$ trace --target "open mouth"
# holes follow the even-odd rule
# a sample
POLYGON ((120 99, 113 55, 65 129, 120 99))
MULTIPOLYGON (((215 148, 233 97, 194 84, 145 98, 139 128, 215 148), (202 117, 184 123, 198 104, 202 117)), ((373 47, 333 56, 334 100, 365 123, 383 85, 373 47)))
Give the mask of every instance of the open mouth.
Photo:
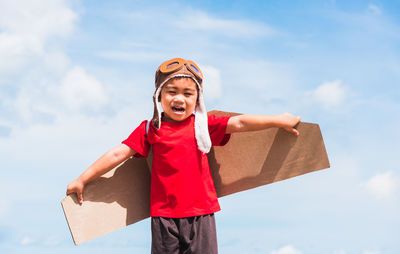
POLYGON ((182 113, 186 110, 182 107, 178 107, 174 106, 176 107, 172 107, 172 111, 176 113, 182 113))

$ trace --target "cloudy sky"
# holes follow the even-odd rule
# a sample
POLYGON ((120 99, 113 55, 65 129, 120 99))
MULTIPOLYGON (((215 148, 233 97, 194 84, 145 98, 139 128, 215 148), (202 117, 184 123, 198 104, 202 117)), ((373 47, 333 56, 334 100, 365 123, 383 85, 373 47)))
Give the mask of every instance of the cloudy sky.
POLYGON ((194 60, 202 68, 205 75, 206 102, 208 109, 260 114, 277 114, 288 112, 301 116, 303 121, 320 123, 331 164, 331 168, 220 199, 222 211, 217 214, 217 227, 220 253, 307 254, 400 254, 400 159, 398 146, 400 139, 400 2, 395 1, 285 1, 134 1, 0 0, 0 194, 0 253, 86 253, 91 250, 100 253, 149 253, 151 239, 149 219, 77 246, 73 244, 60 204, 65 195, 66 186, 104 152, 117 145, 143 120, 151 117, 154 71, 162 61, 177 56, 194 60))

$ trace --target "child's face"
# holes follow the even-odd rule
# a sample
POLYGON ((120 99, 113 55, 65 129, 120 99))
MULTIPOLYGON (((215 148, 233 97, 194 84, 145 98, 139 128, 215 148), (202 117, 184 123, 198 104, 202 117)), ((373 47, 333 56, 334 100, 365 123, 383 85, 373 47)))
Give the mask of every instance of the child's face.
POLYGON ((164 85, 161 91, 161 105, 163 109, 165 117, 164 121, 169 121, 176 122, 182 121, 189 117, 193 112, 196 106, 198 94, 197 87, 195 83, 192 79, 188 78, 173 78, 164 85))

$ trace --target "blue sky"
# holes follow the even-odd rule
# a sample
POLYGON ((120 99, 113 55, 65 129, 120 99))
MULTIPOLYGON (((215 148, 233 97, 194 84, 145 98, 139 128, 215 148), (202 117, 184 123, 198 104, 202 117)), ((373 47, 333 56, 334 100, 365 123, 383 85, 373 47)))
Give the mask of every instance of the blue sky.
POLYGON ((217 227, 220 253, 313 254, 396 254, 400 252, 400 167, 399 148, 400 132, 400 1, 100 1, 28 0, 10 1, 0 0, 0 182, 0 252, 5 253, 86 253, 91 250, 100 253, 150 253, 150 226, 147 220, 74 247, 59 201, 64 198, 66 186, 104 152, 117 145, 143 120, 151 117, 154 72, 162 61, 174 57, 189 58, 199 64, 205 75, 206 108, 254 114, 277 114, 288 112, 301 116, 303 121, 320 123, 331 163, 331 168, 219 199, 223 210, 217 214, 217 227))

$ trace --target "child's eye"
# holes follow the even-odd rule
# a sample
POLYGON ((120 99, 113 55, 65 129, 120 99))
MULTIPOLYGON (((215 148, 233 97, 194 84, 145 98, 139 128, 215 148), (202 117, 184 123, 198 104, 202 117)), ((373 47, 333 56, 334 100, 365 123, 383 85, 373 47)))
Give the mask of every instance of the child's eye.
POLYGON ((192 96, 194 94, 190 93, 185 93, 186 96, 192 96))
POLYGON ((173 91, 168 91, 169 94, 175 94, 177 92, 173 91))

